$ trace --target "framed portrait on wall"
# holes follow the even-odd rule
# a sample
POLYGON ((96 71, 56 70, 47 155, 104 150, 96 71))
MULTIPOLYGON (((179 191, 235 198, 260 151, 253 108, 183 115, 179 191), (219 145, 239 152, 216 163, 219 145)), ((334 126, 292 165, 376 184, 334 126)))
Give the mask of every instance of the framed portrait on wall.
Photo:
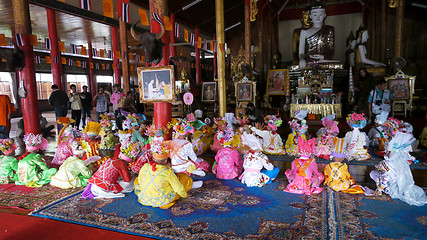
POLYGON ((252 101, 253 94, 252 83, 238 83, 237 86, 237 92, 238 90, 237 99, 239 101, 252 101))
POLYGON ((289 73, 288 69, 274 69, 272 70, 268 70, 267 81, 267 94, 272 95, 285 95, 286 89, 286 81, 289 81, 289 73))
POLYGON ((409 100, 410 98, 410 89, 409 80, 408 78, 404 78, 402 79, 390 79, 386 82, 388 82, 388 88, 392 95, 392 99, 395 100, 409 100))
POLYGON ((217 82, 203 82, 202 87, 202 102, 214 102, 216 101, 217 89, 217 82))
POLYGON ((151 67, 138 67, 138 75, 140 98, 140 102, 172 102, 175 98, 175 88, 174 69, 172 65, 167 66, 151 67))

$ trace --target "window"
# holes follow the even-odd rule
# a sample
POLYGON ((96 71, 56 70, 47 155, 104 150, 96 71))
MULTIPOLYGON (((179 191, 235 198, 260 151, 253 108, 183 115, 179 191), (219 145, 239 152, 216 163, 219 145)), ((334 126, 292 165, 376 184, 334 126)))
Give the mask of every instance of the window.
POLYGON ((15 73, 4 72, 0 72, 0 94, 3 95, 8 95, 12 103, 15 103, 15 99, 13 96, 12 88, 13 84, 13 80, 12 75, 13 74, 15 73))
POLYGON ((96 78, 97 86, 99 90, 99 87, 103 87, 105 91, 106 91, 111 95, 113 88, 112 90, 113 82, 113 76, 111 76, 97 75, 96 78))
POLYGON ((52 87, 53 82, 53 78, 52 74, 48 73, 36 73, 35 76, 36 76, 37 94, 38 100, 47 100, 52 92, 51 85, 52 87))
POLYGON ((82 92, 82 87, 86 85, 87 87, 88 85, 88 79, 87 75, 80 75, 68 74, 66 75, 67 85, 67 92, 68 94, 71 92, 70 87, 71 84, 75 84, 77 89, 77 92, 82 92))

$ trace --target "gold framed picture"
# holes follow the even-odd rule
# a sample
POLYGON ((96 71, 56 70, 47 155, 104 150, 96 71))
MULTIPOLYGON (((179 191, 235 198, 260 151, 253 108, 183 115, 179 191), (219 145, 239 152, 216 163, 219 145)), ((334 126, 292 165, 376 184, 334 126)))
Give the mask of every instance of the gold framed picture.
POLYGON ((238 83, 237 86, 237 92, 238 90, 237 99, 239 101, 252 101, 253 93, 252 83, 238 83))
POLYGON ((410 98, 410 91, 409 78, 405 78, 401 79, 390 79, 387 81, 388 85, 388 88, 392 95, 392 99, 395 100, 409 100, 410 98))
POLYGON ((267 94, 272 95, 285 95, 286 89, 286 81, 289 81, 289 73, 288 69, 274 69, 272 70, 268 70, 267 83, 267 94))
POLYGON ((217 82, 203 82, 202 87, 202 102, 214 102, 216 101, 217 89, 217 82))
POLYGON ((138 67, 138 74, 140 98, 140 103, 147 102, 173 102, 175 98, 175 90, 174 68, 171 64, 167 66, 151 67, 138 67))

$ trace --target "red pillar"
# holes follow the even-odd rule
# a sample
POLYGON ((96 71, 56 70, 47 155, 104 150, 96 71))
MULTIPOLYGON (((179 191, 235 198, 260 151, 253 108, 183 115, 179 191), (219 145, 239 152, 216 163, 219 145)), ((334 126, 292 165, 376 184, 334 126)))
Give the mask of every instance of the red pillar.
MULTIPOLYGON (((167 123, 171 121, 171 103, 165 103, 154 103, 154 122, 157 127, 162 127, 167 125, 167 123)), ((150 13, 150 17, 154 11, 157 13, 162 20, 163 16, 167 15, 168 10, 167 7, 167 0, 150 0, 149 5, 150 13)), ((169 39, 167 31, 161 40, 166 44, 163 48, 163 57, 161 61, 157 66, 164 66, 169 65, 169 39)), ((161 30, 160 26, 156 21, 152 20, 150 27, 152 33, 157 33, 161 30)), ((171 136, 166 136, 169 137, 171 136)))
POLYGON ((195 29, 195 41, 197 41, 197 43, 195 47, 195 51, 196 65, 196 84, 200 85, 201 83, 201 71, 200 54, 200 48, 198 48, 199 30, 200 29, 195 29))
POLYGON ((47 9, 47 20, 48 26, 49 38, 51 42, 51 48, 50 52, 51 62, 51 69, 53 80, 53 84, 54 84, 58 85, 59 89, 65 90, 65 86, 62 86, 62 81, 63 75, 61 58, 61 54, 59 50, 58 43, 58 38, 56 22, 56 17, 55 10, 49 9, 47 9))
POLYGON ((26 97, 22 99, 22 110, 26 133, 40 134, 40 123, 38 103, 34 61, 33 48, 30 42, 30 36, 32 33, 28 0, 16 0, 12 1, 14 17, 15 33, 22 34, 22 38, 24 45, 20 47, 25 56, 25 67, 19 74, 19 78, 23 80, 23 84, 27 92, 26 97))
POLYGON ((89 58, 88 59, 88 63, 87 67, 89 68, 89 79, 90 91, 93 98, 96 95, 97 91, 96 82, 95 84, 94 68, 91 68, 91 64, 93 67, 93 62, 92 45, 90 41, 88 44, 88 54, 89 58))
POLYGON ((117 51, 119 51, 118 31, 117 27, 111 27, 112 41, 112 50, 113 64, 117 67, 113 70, 114 72, 114 80, 115 84, 117 84, 121 85, 121 79, 120 70, 118 67, 119 60, 117 57, 117 51))
MULTIPOLYGON (((170 31, 170 44, 173 44, 176 43, 175 30, 175 15, 176 14, 172 13, 170 15, 170 22, 172 26, 172 31, 170 31)), ((170 45, 169 51, 169 57, 171 58, 176 56, 176 46, 172 46, 170 45)))
MULTIPOLYGON (((213 60, 213 64, 214 78, 217 77, 217 54, 215 50, 215 46, 214 49, 213 56, 214 56, 213 60)), ((215 35, 213 36, 214 42, 211 43, 213 44, 217 44, 216 41, 216 37, 215 35)))

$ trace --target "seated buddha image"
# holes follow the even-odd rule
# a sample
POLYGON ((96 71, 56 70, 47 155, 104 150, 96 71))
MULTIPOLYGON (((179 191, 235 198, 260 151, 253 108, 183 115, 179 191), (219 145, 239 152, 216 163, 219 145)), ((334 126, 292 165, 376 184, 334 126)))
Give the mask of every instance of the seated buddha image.
POLYGON ((315 61, 320 62, 327 62, 327 60, 332 60, 334 55, 334 26, 324 25, 324 21, 326 17, 326 10, 320 1, 316 1, 312 6, 310 12, 310 18, 313 24, 310 28, 305 30, 301 30, 300 36, 299 51, 299 65, 302 70, 306 67, 307 62, 311 62, 315 61))

